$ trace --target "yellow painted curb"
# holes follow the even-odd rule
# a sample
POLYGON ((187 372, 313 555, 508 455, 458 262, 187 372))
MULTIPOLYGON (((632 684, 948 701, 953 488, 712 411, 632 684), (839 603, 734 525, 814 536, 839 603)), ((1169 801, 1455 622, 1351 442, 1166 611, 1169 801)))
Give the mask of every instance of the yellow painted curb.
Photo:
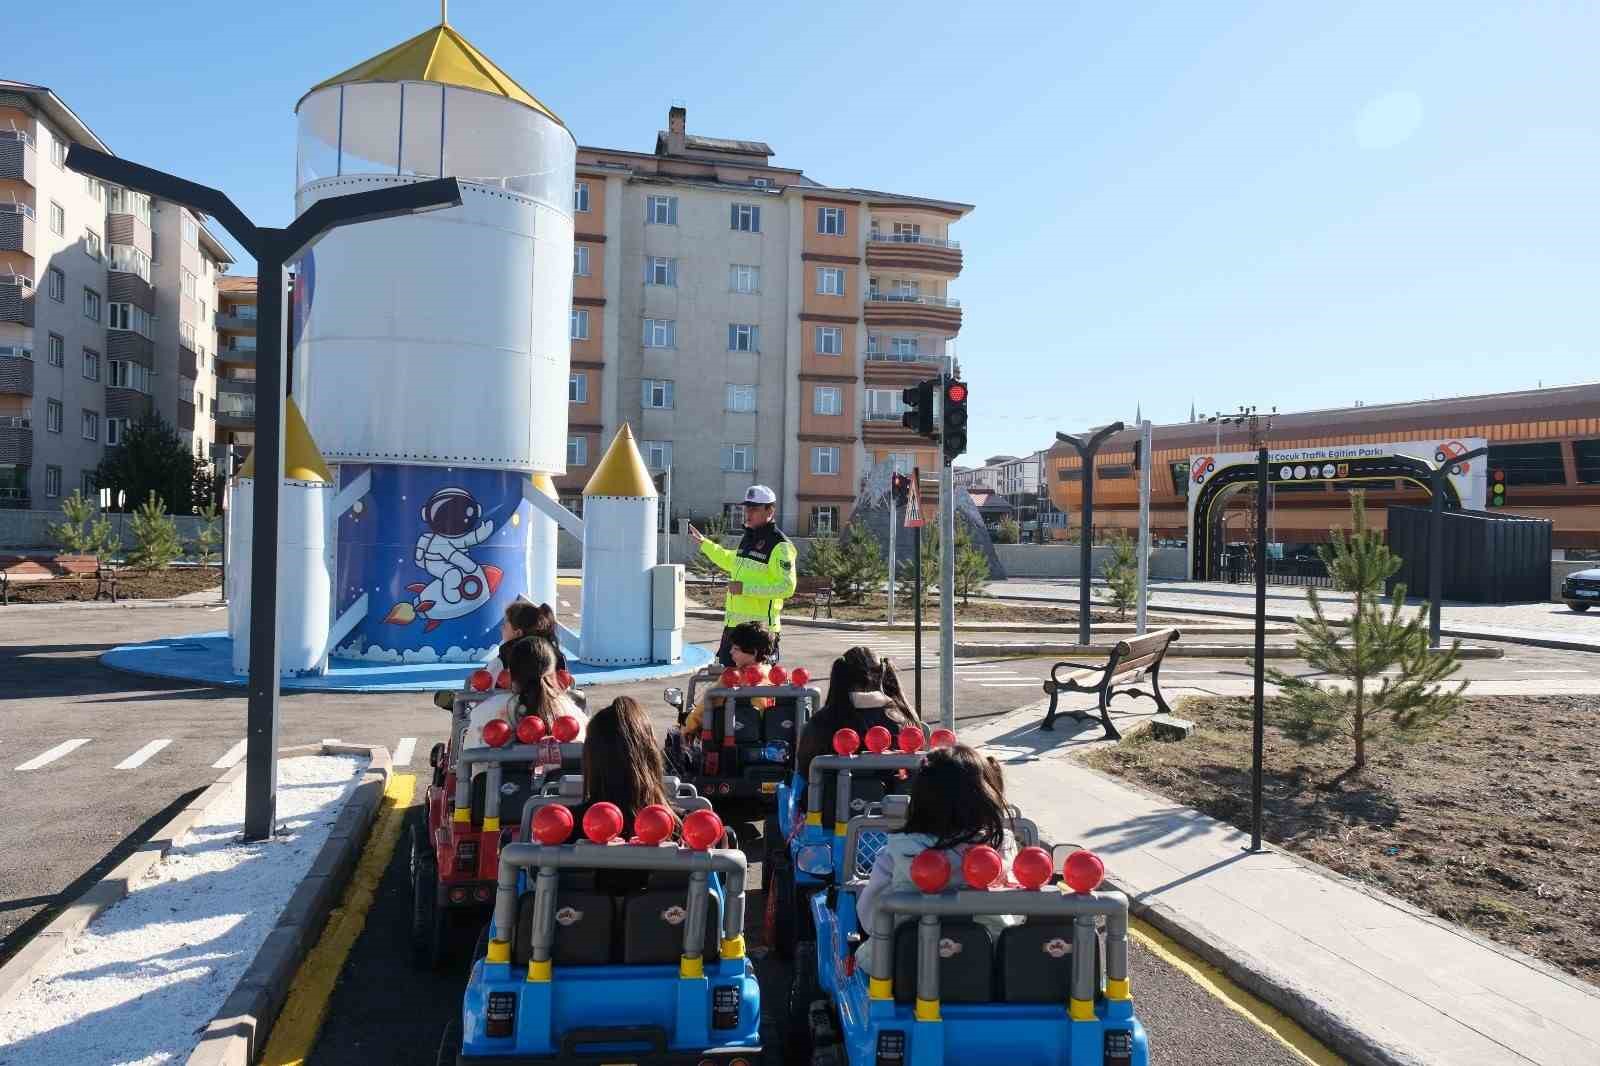
POLYGON ((1237 985, 1218 968, 1198 957, 1143 921, 1135 918, 1130 923, 1130 934, 1153 954, 1184 974, 1230 1009, 1241 1015, 1304 1062, 1319 1066, 1343 1066, 1344 1060, 1324 1046, 1290 1017, 1237 985))
POLYGON ((395 773, 390 776, 376 823, 338 906, 331 911, 321 936, 295 973, 282 1013, 273 1027, 266 1050, 260 1060, 261 1066, 300 1066, 310 1054, 326 1014, 334 986, 353 945, 361 933, 377 887, 393 855, 408 807, 413 806, 416 775, 395 773))
POLYGON ((557 582, 558 586, 563 586, 574 587, 581 586, 582 582, 580 578, 574 577, 558 577, 557 582))

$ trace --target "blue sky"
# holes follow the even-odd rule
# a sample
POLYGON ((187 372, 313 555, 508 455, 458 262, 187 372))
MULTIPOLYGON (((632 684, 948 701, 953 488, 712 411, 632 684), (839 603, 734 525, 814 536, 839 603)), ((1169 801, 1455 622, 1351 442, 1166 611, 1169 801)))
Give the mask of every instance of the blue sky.
MULTIPOLYGON (((1025 452, 1073 430, 1142 412, 1160 422, 1245 403, 1284 410, 1506 390, 1600 378, 1600 213, 1597 209, 1600 6, 1585 3, 1061 4, 568 4, 452 0, 450 21, 563 117, 582 143, 649 150, 671 100, 686 102, 692 132, 762 139, 821 181, 945 197, 978 205, 958 228, 966 270, 953 290, 967 310, 958 350, 973 390, 972 453, 1025 452)), ((8 15, 9 77, 51 85, 119 154, 225 188, 256 219, 286 223, 292 202, 294 103, 307 87, 435 22, 434 0, 300 0, 201 8, 166 0, 123 5, 61 0, 8 15)))

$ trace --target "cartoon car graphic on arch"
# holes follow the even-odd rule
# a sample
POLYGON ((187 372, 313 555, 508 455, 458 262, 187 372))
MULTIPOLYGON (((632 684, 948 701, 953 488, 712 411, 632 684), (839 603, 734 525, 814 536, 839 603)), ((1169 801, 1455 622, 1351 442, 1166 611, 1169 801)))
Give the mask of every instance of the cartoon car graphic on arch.
POLYGON ((1452 462, 1458 457, 1466 453, 1469 449, 1458 440, 1452 440, 1439 444, 1435 451, 1434 456, 1435 461, 1441 463, 1451 461, 1450 474, 1459 476, 1467 473, 1470 469, 1470 462, 1452 462))
POLYGON ((1193 482, 1198 485, 1204 482, 1205 478, 1215 470, 1216 466, 1215 457, 1207 455, 1195 458, 1192 463, 1191 472, 1193 482))

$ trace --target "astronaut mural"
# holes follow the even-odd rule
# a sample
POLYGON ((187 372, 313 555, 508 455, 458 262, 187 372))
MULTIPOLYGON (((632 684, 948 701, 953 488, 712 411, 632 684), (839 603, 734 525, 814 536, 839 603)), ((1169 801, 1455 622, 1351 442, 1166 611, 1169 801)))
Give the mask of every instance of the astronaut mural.
POLYGON ((341 488, 370 477, 370 489, 339 517, 335 571, 338 616, 365 595, 370 609, 334 652, 340 657, 373 660, 423 662, 480 660, 493 652, 504 606, 529 584, 528 506, 524 498, 525 476, 508 471, 384 464, 339 466, 341 488))

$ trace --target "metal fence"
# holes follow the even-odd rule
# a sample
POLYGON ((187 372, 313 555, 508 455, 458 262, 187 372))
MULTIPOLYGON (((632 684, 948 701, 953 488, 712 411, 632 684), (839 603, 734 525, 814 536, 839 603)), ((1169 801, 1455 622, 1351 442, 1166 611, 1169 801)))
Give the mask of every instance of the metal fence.
MULTIPOLYGON (((1330 588, 1334 585, 1325 564, 1319 559, 1269 559, 1267 565, 1267 581, 1269 585, 1330 588)), ((1225 580, 1230 583, 1251 584, 1255 581, 1254 563, 1249 555, 1233 553, 1226 558, 1223 569, 1225 580)))

